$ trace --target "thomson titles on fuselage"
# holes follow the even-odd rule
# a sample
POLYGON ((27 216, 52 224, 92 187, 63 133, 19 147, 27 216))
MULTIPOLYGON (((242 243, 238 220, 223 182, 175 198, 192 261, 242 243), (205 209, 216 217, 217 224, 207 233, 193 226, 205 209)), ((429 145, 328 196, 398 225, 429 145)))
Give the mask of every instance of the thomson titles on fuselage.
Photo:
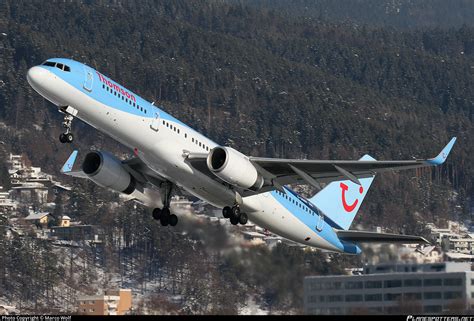
POLYGON ((120 86, 116 84, 109 80, 104 76, 97 71, 96 72, 100 81, 108 86, 115 91, 125 96, 134 102, 136 102, 136 100, 135 96, 120 86))

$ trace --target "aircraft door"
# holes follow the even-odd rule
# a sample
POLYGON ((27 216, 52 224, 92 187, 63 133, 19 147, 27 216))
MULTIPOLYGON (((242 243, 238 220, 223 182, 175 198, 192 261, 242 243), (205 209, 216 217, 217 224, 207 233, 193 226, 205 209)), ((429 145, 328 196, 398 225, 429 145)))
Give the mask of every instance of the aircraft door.
POLYGON ((84 67, 85 77, 83 88, 89 92, 93 91, 92 90, 93 84, 93 80, 94 78, 92 69, 86 66, 84 67))
POLYGON ((322 214, 320 213, 319 213, 317 221, 316 230, 320 232, 321 230, 322 232, 324 222, 324 218, 322 214))
POLYGON ((152 121, 150 125, 150 128, 155 131, 158 131, 159 129, 160 116, 158 111, 155 110, 154 113, 154 119, 153 117, 152 121))

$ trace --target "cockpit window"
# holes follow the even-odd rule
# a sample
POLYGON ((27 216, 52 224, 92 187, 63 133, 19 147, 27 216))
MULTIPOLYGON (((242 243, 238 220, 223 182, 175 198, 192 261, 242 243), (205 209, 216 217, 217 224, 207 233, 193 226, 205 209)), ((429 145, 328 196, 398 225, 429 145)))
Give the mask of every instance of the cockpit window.
POLYGON ((49 61, 47 61, 42 64, 43 65, 53 67, 55 67, 61 70, 68 72, 70 72, 70 67, 61 63, 57 63, 49 61))

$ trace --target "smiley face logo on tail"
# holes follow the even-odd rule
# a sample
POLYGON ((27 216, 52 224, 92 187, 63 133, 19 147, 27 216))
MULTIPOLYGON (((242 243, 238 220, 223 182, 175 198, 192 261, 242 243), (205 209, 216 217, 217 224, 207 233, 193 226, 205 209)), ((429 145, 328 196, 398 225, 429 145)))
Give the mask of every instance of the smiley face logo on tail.
MULTIPOLYGON (((348 191, 348 186, 342 182, 341 181, 340 185, 342 192, 342 197, 341 195, 342 203, 342 204, 346 212, 351 212, 355 209, 357 205, 359 200, 357 198, 352 204, 348 204, 346 200, 346 191, 348 191)), ((359 188, 359 193, 362 194, 363 192, 363 188, 361 185, 359 188)))

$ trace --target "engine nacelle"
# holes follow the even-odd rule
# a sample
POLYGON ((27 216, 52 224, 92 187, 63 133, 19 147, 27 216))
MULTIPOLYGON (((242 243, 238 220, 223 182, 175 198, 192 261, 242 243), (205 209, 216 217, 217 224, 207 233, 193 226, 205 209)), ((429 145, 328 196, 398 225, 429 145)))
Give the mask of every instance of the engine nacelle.
POLYGON ((232 148, 228 147, 219 147, 212 148, 207 158, 207 165, 210 171, 214 173, 218 177, 230 184, 243 188, 257 191, 263 186, 264 180, 255 167, 250 161, 248 157, 232 148))
POLYGON ((87 154, 82 165, 83 172, 95 183, 101 186, 109 188, 113 190, 127 194, 131 194, 135 189, 136 185, 136 181, 132 175, 124 168, 120 160, 114 156, 105 152, 100 152, 94 151, 87 154))

